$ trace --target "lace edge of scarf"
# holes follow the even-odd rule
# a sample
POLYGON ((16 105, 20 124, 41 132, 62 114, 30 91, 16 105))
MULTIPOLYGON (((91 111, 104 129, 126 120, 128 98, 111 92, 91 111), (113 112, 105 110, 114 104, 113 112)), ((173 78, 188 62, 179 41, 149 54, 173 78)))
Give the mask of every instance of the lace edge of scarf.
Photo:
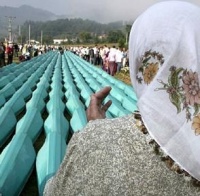
POLYGON ((199 181, 193 177, 187 172, 183 169, 169 156, 165 153, 164 152, 155 140, 151 138, 142 120, 142 118, 139 112, 140 111, 135 111, 133 114, 136 121, 136 125, 141 132, 145 135, 147 140, 148 140, 149 145, 153 148, 154 153, 160 157, 161 161, 163 161, 170 170, 178 174, 179 175, 183 176, 183 177, 187 182, 191 182, 193 186, 200 187, 200 181, 199 181), (148 135, 148 139, 147 137, 148 135))

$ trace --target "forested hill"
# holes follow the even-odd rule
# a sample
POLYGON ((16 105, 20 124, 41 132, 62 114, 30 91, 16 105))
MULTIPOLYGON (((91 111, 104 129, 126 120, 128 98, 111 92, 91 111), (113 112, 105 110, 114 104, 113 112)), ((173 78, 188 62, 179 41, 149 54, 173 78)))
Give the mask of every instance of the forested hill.
POLYGON ((29 20, 34 21, 46 21, 55 20, 66 17, 68 16, 58 16, 50 12, 45 10, 32 7, 30 6, 24 5, 19 7, 0 6, 0 37, 3 36, 3 37, 7 35, 8 23, 9 18, 13 19, 12 20, 12 25, 13 29, 17 28, 19 25, 23 25, 25 21, 29 20))
POLYGON ((27 5, 23 5, 19 7, 18 8, 16 7, 0 6, 0 13, 1 23, 4 22, 8 23, 7 22, 5 17, 14 17, 13 25, 20 25, 24 23, 24 22, 28 20, 37 21, 42 21, 55 20, 59 18, 61 18, 51 12, 41 9, 35 8, 27 5))
POLYGON ((118 22, 106 24, 97 23, 97 22, 89 20, 77 19, 60 19, 53 21, 41 22, 37 22, 29 21, 25 22, 21 29, 22 29, 22 35, 26 37, 28 34, 29 30, 29 26, 30 26, 31 32, 31 39, 35 39, 38 40, 41 35, 42 31, 44 36, 48 36, 52 38, 62 38, 60 39, 69 38, 71 39, 77 37, 81 33, 86 32, 92 34, 93 36, 97 36, 107 34, 111 31, 119 30, 123 31, 124 27, 122 22, 118 22))
MULTIPOLYGON (((33 39, 39 41, 41 40, 41 31, 43 34, 43 40, 45 43, 49 43, 53 41, 53 38, 66 39, 74 40, 74 39, 87 40, 93 41, 100 36, 108 35, 112 31, 118 31, 117 36, 119 37, 126 32, 126 25, 123 25, 123 22, 116 22, 105 24, 95 22, 92 18, 89 20, 77 18, 71 18, 71 16, 65 15, 61 15, 59 16, 45 10, 31 7, 32 6, 23 5, 23 6, 16 8, 17 7, 0 6, 0 40, 4 40, 5 37, 8 37, 8 33, 9 19, 12 18, 12 34, 15 40, 25 43, 29 38, 29 28, 30 30, 30 39, 33 39)), ((128 23, 131 24, 131 22, 128 23)))

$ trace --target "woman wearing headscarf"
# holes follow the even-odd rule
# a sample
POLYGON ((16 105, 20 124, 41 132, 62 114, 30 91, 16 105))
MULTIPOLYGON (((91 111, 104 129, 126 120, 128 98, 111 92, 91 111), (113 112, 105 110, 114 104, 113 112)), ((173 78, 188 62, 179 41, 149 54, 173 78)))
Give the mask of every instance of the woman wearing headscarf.
POLYGON ((133 25, 130 35, 129 48, 130 72, 132 83, 138 97, 138 106, 140 113, 136 113, 127 116, 114 119, 105 119, 105 113, 111 102, 102 105, 103 100, 109 93, 112 88, 106 87, 93 95, 87 113, 89 122, 83 130, 73 136, 69 144, 67 153, 56 175, 50 179, 45 188, 44 195, 51 195, 117 195, 139 196, 143 195, 182 196, 195 196, 200 195, 199 181, 200 177, 200 110, 200 90, 199 85, 200 63, 200 8, 189 3, 177 1, 169 1, 156 4, 140 15, 133 25))

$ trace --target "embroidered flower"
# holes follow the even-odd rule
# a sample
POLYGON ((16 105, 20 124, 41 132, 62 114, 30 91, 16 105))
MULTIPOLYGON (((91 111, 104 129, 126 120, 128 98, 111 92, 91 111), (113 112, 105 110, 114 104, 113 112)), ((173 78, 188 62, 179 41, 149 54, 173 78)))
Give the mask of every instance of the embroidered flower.
POLYGON ((187 103, 192 106, 194 106, 194 104, 200 104, 200 92, 198 76, 196 72, 188 71, 184 73, 182 78, 183 82, 183 87, 185 94, 186 99, 186 103, 187 103))
POLYGON ((148 65, 149 66, 145 68, 144 73, 144 81, 146 84, 150 84, 153 79, 157 73, 159 68, 158 65, 158 63, 152 63, 148 65))
MULTIPOLYGON (((196 135, 200 135, 200 90, 198 74, 192 70, 188 71, 188 70, 181 67, 177 67, 173 65, 169 70, 170 71, 169 76, 167 82, 165 82, 160 79, 156 80, 163 86, 160 88, 155 88, 156 91, 160 90, 164 90, 168 93, 170 102, 175 106, 177 110, 177 114, 183 111, 187 112, 185 117, 187 122, 193 119, 192 124, 192 128, 195 132, 196 135)), ((138 71, 136 78, 139 84, 145 83, 146 85, 150 84, 155 77, 159 69, 164 62, 164 56, 158 52, 149 50, 145 52, 143 56, 141 56, 141 66, 139 66, 138 71)))
POLYGON ((149 50, 145 52, 143 56, 142 54, 140 61, 141 61, 141 65, 139 66, 137 76, 136 74, 136 79, 138 82, 138 83, 142 84, 143 82, 148 85, 148 83, 149 85, 157 73, 159 69, 160 65, 161 67, 164 62, 164 58, 163 55, 155 51, 149 50))
POLYGON ((155 90, 165 90, 169 95, 169 99, 172 104, 177 107, 177 113, 184 111, 186 112, 186 118, 187 122, 192 120, 192 124, 191 126, 192 130, 194 130, 196 135, 200 135, 200 93, 199 80, 197 72, 193 72, 192 70, 187 71, 189 70, 180 67, 178 68, 174 66, 173 66, 169 68, 170 73, 168 78, 168 82, 166 83, 159 79, 158 82, 164 86, 162 88, 158 88, 155 90))
POLYGON ((195 132, 196 135, 200 135, 200 114, 199 114, 193 118, 192 124, 192 128, 195 132))

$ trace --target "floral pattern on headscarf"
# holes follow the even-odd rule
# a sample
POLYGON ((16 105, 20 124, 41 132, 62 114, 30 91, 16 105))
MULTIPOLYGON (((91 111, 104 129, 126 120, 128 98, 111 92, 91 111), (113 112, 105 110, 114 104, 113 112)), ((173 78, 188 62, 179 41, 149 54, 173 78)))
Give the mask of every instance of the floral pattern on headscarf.
POLYGON ((188 70, 183 68, 178 68, 174 66, 173 65, 170 69, 170 74, 168 78, 168 83, 164 83, 162 80, 158 80, 163 86, 163 88, 159 88, 155 90, 166 90, 169 95, 169 98, 171 102, 177 109, 177 113, 178 113, 184 110, 186 111, 186 117, 187 121, 191 121, 192 119, 192 128, 195 132, 196 135, 200 135, 200 91, 199 80, 197 72, 193 72, 192 70, 188 70))
POLYGON ((148 85, 149 84, 150 84, 152 80, 153 80, 159 69, 159 66, 163 66, 161 65, 165 62, 164 61, 163 55, 155 51, 152 52, 151 50, 144 52, 144 55, 142 55, 141 60, 140 60, 142 64, 139 68, 138 71, 136 78, 139 83, 141 83, 143 82, 148 85))
POLYGON ((192 128, 195 132, 196 135, 200 135, 200 114, 196 115, 193 119, 192 124, 192 128))

